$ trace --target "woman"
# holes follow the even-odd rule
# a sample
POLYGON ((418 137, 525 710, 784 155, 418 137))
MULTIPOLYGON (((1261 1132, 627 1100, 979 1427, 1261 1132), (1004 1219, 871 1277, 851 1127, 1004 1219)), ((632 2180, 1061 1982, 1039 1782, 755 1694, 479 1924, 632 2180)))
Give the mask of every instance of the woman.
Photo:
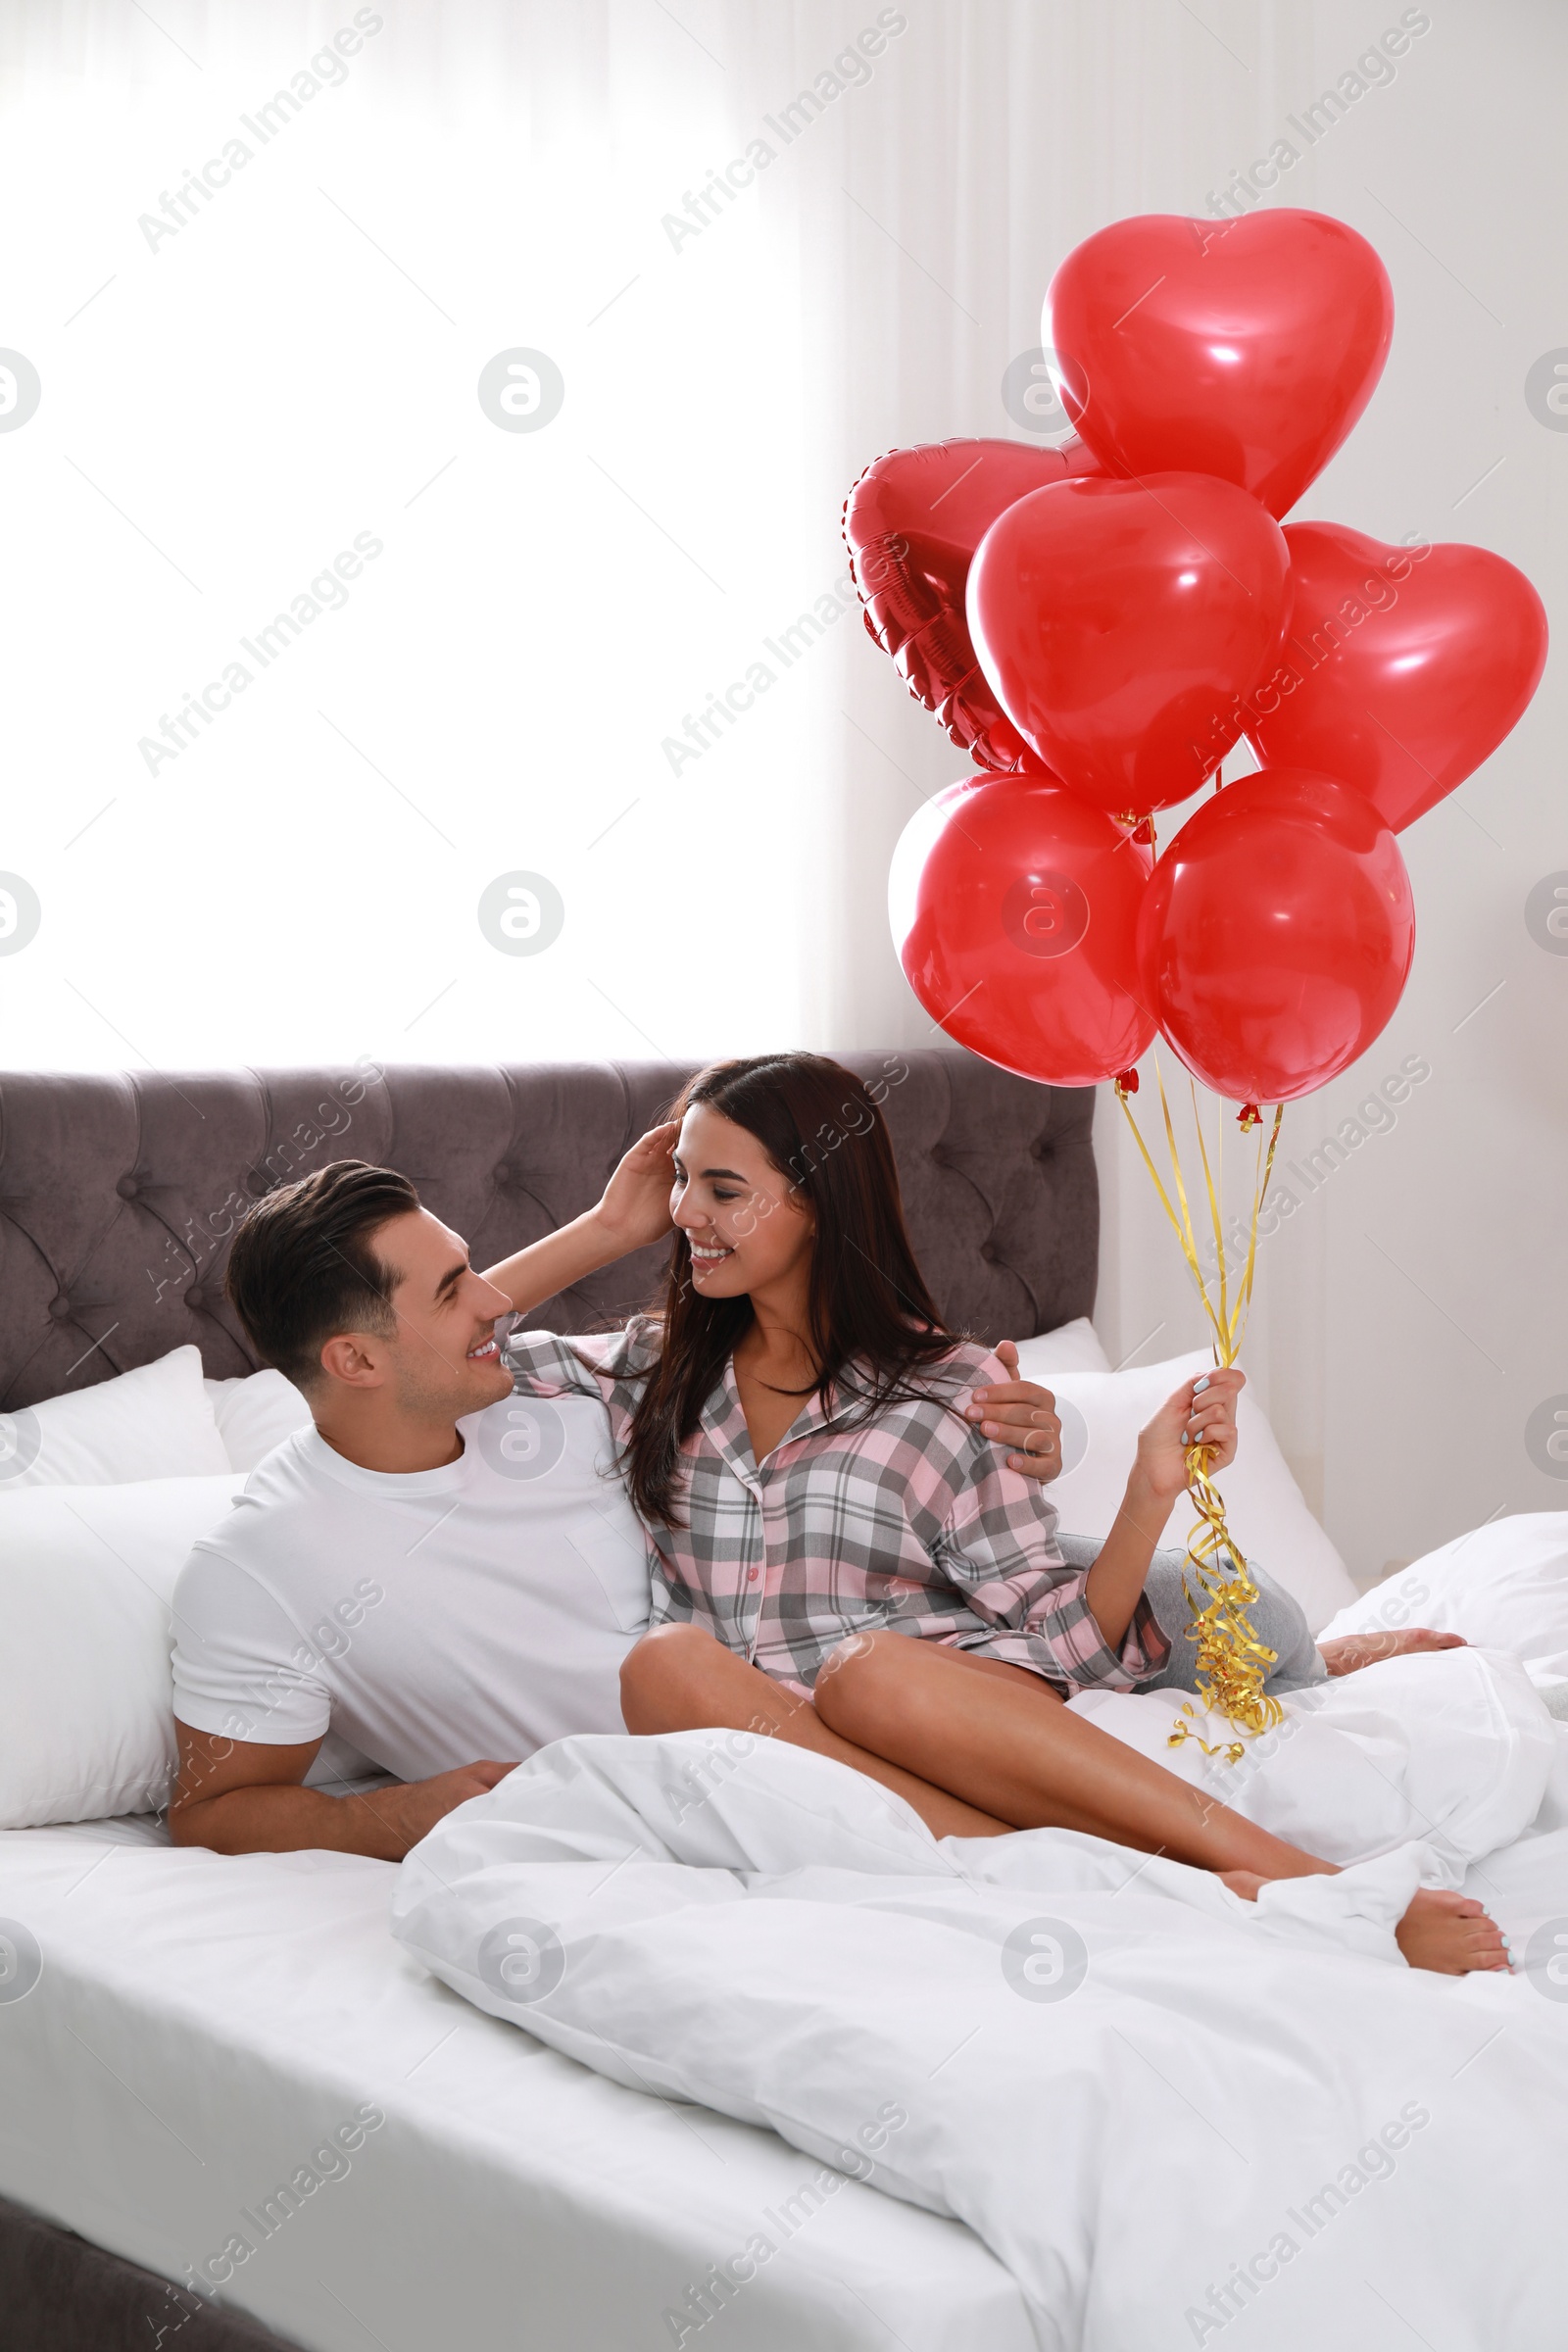
MULTIPOLYGON (((508 1343, 518 1385, 547 1395, 573 1386, 606 1398, 629 1493, 657 1547, 653 1625, 623 1670, 623 1716, 633 1733, 727 1726, 776 1735, 853 1765, 910 1801, 936 1835, 990 1836, 1017 1827, 1066 1826, 1215 1870, 1245 1895, 1266 1880, 1331 1871, 1069 1712, 1062 1699, 1091 1687, 1130 1690, 1161 1666, 1168 1647, 1143 1594, 1152 1557, 1186 1478, 1186 1446, 1200 1437, 1220 1469, 1235 1455, 1236 1370, 1185 1383, 1142 1433, 1118 1518, 1090 1567, 1069 1569, 1055 1545, 1053 1506, 992 1453, 975 1391, 1006 1375, 999 1357, 945 1332, 908 1247, 886 1126, 855 1074, 815 1055, 783 1055, 721 1063, 698 1074, 675 1105, 670 1211, 677 1232, 662 1315, 638 1317, 588 1356, 541 1333, 508 1343)), ((1424 1890, 1397 1931, 1407 1961, 1449 1973, 1507 1965, 1500 1936, 1477 1903, 1424 1890)), ((670 1130, 643 1139, 644 1167, 625 1173, 652 1189, 670 1130)))

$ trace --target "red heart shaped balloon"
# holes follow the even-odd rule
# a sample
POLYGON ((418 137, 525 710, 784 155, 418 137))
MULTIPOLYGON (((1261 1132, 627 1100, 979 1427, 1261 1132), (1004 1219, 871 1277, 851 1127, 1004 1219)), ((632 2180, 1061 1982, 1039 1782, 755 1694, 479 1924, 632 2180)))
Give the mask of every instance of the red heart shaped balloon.
POLYGON ((1252 693, 1248 735, 1263 762, 1328 770, 1362 792, 1390 827, 1400 831, 1472 773, 1508 734, 1529 703, 1543 674, 1548 641, 1545 610, 1527 577, 1492 552, 1458 543, 1395 548, 1338 523, 1305 523, 1285 529, 1292 560, 1292 607, 1281 663, 1273 678, 1252 693))
POLYGON ((1060 398, 1077 430, 1107 470, 1123 476, 1175 468, 1211 473, 1252 492, 1277 517, 1286 514, 1353 427, 1379 379, 1392 337, 1394 297, 1375 248, 1344 222, 1314 212, 1278 208, 1222 222, 1160 215, 1124 220, 1092 235, 1069 254, 1048 288, 1042 341, 1055 353, 1060 398))
POLYGON ((981 538, 1000 514, 1029 491, 1100 469, 1080 441, 1050 449, 996 439, 962 439, 890 452, 866 469, 845 502, 844 528, 868 631, 894 660, 911 694, 936 716, 956 746, 994 770, 1014 770, 1030 759, 1026 747, 997 704, 978 666, 965 616, 965 591, 970 563, 981 538))
POLYGON ((1047 775, 974 778, 950 788, 918 811, 897 846, 889 885, 890 919, 906 975, 924 1007, 952 1038, 994 1063, 1035 1080, 1064 1086, 1091 1086, 1131 1066, 1154 1038, 1155 1021, 1141 1002, 1136 954, 1138 917, 1152 867, 1151 854, 1110 818, 1047 775))
POLYGON ((1290 560, 1280 528, 1254 498, 1201 473, 1163 473, 1140 482, 1078 478, 1033 493, 1010 506, 986 534, 969 572, 969 626, 983 670, 1003 709, 1044 764, 1108 812, 1141 815, 1188 799, 1239 738, 1246 714, 1239 699, 1275 664, 1285 626, 1290 560))
POLYGON ((1390 1019, 1403 989, 1414 951, 1414 914, 1409 879, 1393 833, 1353 788, 1308 770, 1265 768, 1220 791, 1190 817, 1159 858, 1139 916, 1139 958, 1143 984, 1164 1033, 1189 1070, 1222 1097, 1259 1104, 1293 1100, 1325 1084, 1368 1049, 1390 1019))

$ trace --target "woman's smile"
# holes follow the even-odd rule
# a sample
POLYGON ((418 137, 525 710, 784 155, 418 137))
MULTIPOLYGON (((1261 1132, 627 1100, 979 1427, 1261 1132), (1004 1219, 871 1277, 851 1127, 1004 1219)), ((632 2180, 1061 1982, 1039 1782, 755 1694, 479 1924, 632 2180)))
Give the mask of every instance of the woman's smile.
POLYGON ((694 1240, 689 1240, 694 1275, 704 1274, 735 1253, 733 1248, 716 1244, 700 1244, 694 1240))

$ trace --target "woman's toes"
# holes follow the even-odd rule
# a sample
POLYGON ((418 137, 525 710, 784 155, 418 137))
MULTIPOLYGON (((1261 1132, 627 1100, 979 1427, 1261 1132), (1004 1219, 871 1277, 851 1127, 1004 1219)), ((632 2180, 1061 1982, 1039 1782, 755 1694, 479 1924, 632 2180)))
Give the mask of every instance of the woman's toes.
MULTIPOLYGON (((1448 1975, 1511 1971, 1513 1965, 1507 1939, 1480 1901, 1452 1889, 1420 1888, 1394 1932, 1400 1950, 1409 1967, 1448 1975)), ((1216 1874, 1233 1894, 1254 1901, 1265 1881, 1256 1873, 1233 1869, 1216 1874)))
POLYGON ((1410 1966, 1440 1973, 1461 1974, 1508 1967, 1507 1952, 1501 1933, 1481 1904, 1450 1889, 1420 1889, 1395 1931, 1399 1947, 1410 1966))

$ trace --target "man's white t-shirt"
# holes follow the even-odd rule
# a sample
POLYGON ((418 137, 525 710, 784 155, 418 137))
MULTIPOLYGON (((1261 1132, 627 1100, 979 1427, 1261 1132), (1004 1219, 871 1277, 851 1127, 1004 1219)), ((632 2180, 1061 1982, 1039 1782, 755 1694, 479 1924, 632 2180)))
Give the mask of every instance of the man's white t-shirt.
POLYGON ((194 1730, 242 1741, 294 1745, 323 1737, 404 1780, 419 1780, 481 1758, 521 1761, 546 1742, 574 1733, 622 1733, 617 1670, 649 1620, 650 1579, 646 1539, 612 1469, 606 1412, 588 1396, 545 1400, 518 1394, 458 1423, 465 1450, 450 1466, 409 1474, 376 1473, 348 1461, 308 1426, 260 1463, 225 1523, 197 1543, 174 1591, 174 1715, 194 1730))

